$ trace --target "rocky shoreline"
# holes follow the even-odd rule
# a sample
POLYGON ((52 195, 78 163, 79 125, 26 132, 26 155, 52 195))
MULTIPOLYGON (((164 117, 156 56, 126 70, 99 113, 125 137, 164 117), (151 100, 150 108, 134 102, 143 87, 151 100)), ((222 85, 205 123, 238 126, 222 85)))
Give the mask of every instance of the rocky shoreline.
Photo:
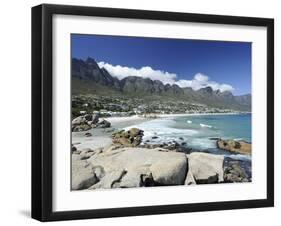
MULTIPOLYGON (((72 145, 72 190, 122 188, 158 186, 185 185, 244 182, 251 182, 251 161, 243 161, 224 156, 191 150, 180 144, 173 142, 154 145, 141 143, 144 132, 136 128, 132 128, 128 131, 123 130, 112 133, 112 143, 104 147, 93 149, 88 148, 80 150, 72 145)), ((236 141, 217 139, 217 144, 219 148, 234 153, 251 154, 251 145, 242 141, 236 141)))
POLYGON ((99 117, 99 114, 87 114, 79 116, 72 120, 72 132, 76 132, 87 131, 93 128, 109 128, 111 125, 112 124, 108 121, 99 117))
POLYGON ((249 143, 245 141, 241 140, 242 141, 228 140, 218 139, 217 142, 217 147, 223 150, 229 151, 230 152, 240 154, 251 155, 251 143, 249 143))

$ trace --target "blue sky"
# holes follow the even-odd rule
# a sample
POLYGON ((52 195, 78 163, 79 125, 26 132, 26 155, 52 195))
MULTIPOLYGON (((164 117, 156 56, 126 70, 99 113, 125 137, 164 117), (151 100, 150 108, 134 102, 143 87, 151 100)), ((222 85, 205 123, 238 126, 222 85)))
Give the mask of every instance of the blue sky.
POLYGON ((230 90, 236 95, 251 93, 251 43, 240 42, 206 41, 200 40, 170 39, 114 36, 94 35, 84 35, 72 34, 72 57, 83 59, 90 57, 94 58, 97 62, 101 62, 100 66, 104 66, 112 74, 120 79, 126 76, 131 75, 145 76, 161 80, 165 83, 179 82, 177 84, 183 87, 189 86, 195 89, 201 88, 209 84, 214 88, 218 87, 221 91, 230 90), (224 84, 229 86, 222 86, 224 84))

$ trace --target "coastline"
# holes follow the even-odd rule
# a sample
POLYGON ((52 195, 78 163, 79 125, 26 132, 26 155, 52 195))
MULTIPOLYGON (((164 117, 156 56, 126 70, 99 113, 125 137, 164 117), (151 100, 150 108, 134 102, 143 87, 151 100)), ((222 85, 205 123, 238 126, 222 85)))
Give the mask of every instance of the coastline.
MULTIPOLYGON (((224 113, 183 113, 163 114, 158 114, 154 113, 150 115, 146 116, 140 115, 127 116, 113 117, 105 117, 104 119, 108 120, 113 126, 118 126, 123 123, 127 123, 129 124, 142 122, 159 118, 179 117, 188 116, 205 116, 228 115, 234 115, 247 114, 251 114, 251 112, 228 112, 224 113)), ((123 126, 126 127, 128 126, 123 126)))
POLYGON ((171 117, 175 117, 179 116, 177 117, 186 116, 199 116, 203 115, 201 116, 222 115, 232 115, 247 114, 251 114, 251 112, 230 112, 226 113, 188 113, 172 114, 158 114, 159 118, 171 117))
POLYGON ((113 127, 127 127, 132 126, 135 124, 143 122, 161 118, 177 117, 190 116, 210 116, 215 115, 213 116, 220 115, 232 115, 247 114, 251 114, 251 112, 231 112, 227 113, 183 113, 175 114, 177 113, 171 114, 152 114, 147 116, 137 115, 130 116, 110 117, 105 117, 103 118, 110 122, 113 127))
POLYGON ((95 149, 103 147, 111 144, 111 135, 115 132, 121 130, 125 128, 138 127, 137 125, 145 122, 162 119, 168 119, 176 117, 193 116, 206 116, 211 115, 209 116, 220 115, 233 115, 244 114, 246 113, 233 112, 229 113, 194 113, 172 114, 159 114, 151 115, 152 117, 146 117, 138 115, 118 117, 107 117, 101 118, 110 122, 112 127, 103 129, 99 128, 89 129, 91 130, 80 132, 72 132, 72 143, 79 149, 87 149, 85 148, 95 149), (89 132, 91 135, 89 138, 84 135, 89 132))

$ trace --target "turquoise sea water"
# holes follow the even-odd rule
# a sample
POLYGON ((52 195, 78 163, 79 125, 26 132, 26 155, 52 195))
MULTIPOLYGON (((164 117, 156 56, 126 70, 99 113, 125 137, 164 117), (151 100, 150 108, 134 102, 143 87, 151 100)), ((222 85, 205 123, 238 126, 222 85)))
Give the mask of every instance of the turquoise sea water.
POLYGON ((177 116, 157 119, 136 125, 140 129, 144 130, 143 142, 152 143, 160 143, 172 141, 176 141, 180 143, 186 143, 187 146, 200 151, 207 150, 214 153, 221 154, 227 154, 216 148, 216 141, 209 138, 215 138, 230 139, 243 140, 251 142, 251 114, 236 114, 234 115, 211 115, 177 116))

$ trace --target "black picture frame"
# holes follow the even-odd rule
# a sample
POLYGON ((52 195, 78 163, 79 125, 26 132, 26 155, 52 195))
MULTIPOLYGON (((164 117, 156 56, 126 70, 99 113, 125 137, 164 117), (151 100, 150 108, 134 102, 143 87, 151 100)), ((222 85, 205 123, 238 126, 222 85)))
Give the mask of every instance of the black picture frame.
POLYGON ((270 207, 274 206, 274 19, 260 18, 197 14, 123 9, 57 5, 43 4, 32 8, 32 218, 43 221, 71 220, 75 219, 98 218, 130 216, 140 215, 161 214, 187 212, 236 209, 266 207, 270 207), (52 115, 52 99, 53 97, 52 90, 52 20, 54 14, 76 15, 121 18, 146 19, 151 20, 174 21, 236 25, 258 26, 267 27, 267 151, 267 198, 254 200, 217 202, 186 204, 177 204, 154 206, 85 210, 79 210, 56 212, 52 210, 52 115))

